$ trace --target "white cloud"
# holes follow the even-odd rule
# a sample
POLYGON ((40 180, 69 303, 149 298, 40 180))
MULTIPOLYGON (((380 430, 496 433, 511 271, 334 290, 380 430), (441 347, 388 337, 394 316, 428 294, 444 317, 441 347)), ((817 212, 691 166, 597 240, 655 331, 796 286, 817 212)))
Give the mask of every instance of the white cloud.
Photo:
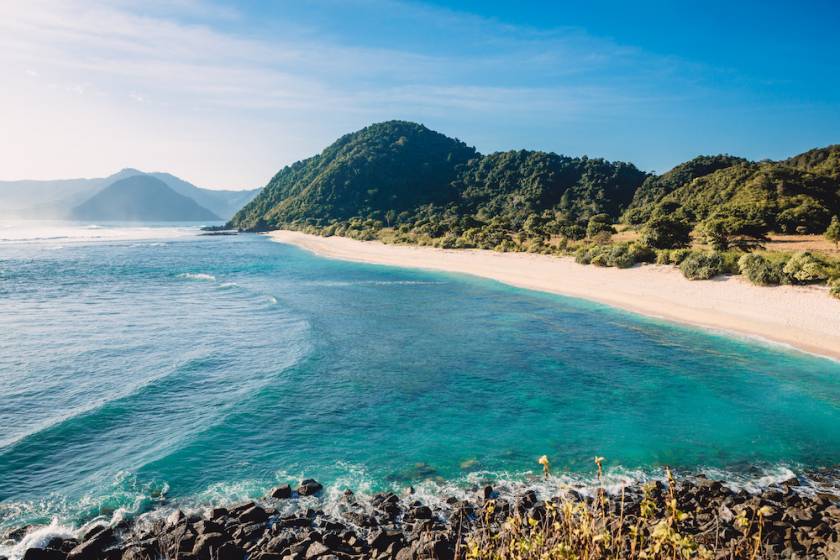
POLYGON ((342 133, 377 120, 400 117, 441 123, 464 118, 562 122, 586 117, 600 118, 655 102, 655 96, 621 83, 623 60, 661 71, 663 61, 647 60, 637 52, 569 30, 547 33, 511 27, 469 16, 407 4, 387 3, 390 10, 403 10, 402 16, 449 33, 455 28, 482 44, 475 54, 432 54, 407 49, 364 48, 316 38, 314 33, 253 37, 227 31, 224 22, 242 19, 235 10, 194 0, 144 3, 142 12, 126 0, 32 0, 0 4, 0 64, 9 71, 0 102, 15 114, 0 135, 0 152, 11 156, 0 171, 3 179, 107 174, 123 166, 170 171, 202 185, 247 188, 264 183, 280 166, 315 152, 342 133), (614 83, 586 79, 590 73, 607 65, 616 67, 614 83), (201 23, 185 23, 185 16, 201 15, 201 23), (40 74, 45 82, 30 79, 40 74))

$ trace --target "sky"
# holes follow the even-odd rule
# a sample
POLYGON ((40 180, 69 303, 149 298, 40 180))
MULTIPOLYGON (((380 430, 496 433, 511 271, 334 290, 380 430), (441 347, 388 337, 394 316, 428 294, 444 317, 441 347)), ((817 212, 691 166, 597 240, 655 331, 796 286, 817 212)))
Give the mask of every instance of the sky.
POLYGON ((629 161, 646 171, 661 172, 698 154, 729 153, 756 159, 779 159, 816 147, 840 142, 840 3, 829 1, 643 1, 612 0, 531 2, 366 0, 223 1, 215 0, 0 0, 0 180, 102 177, 126 167, 170 172, 203 187, 241 189, 264 185, 282 166, 315 154, 343 134, 386 119, 412 120, 459 139, 483 152, 522 148, 629 161))

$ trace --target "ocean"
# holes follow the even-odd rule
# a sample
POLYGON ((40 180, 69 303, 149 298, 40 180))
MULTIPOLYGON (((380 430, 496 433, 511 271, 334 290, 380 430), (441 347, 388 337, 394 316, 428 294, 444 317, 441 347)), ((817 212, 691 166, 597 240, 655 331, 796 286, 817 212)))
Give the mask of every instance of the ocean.
POLYGON ((609 482, 661 476, 664 465, 689 473, 705 472, 745 486, 834 467, 840 463, 840 363, 787 348, 673 324, 576 299, 527 291, 472 277, 327 260, 258 235, 200 236, 196 227, 63 226, 37 229, 0 228, 0 528, 49 523, 70 527, 172 507, 197 507, 261 496, 272 486, 310 476, 327 485, 326 501, 348 487, 362 494, 413 486, 421 497, 465 490, 476 484, 538 484, 538 456, 549 455, 554 475, 546 484, 585 483, 594 477, 593 456, 603 456, 609 482))

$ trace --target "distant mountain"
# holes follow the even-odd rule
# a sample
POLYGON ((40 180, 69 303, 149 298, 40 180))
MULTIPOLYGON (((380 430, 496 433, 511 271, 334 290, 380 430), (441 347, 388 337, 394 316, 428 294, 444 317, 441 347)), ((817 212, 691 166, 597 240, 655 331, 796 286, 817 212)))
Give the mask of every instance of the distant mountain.
MULTIPOLYGON (((68 219, 73 209, 108 186, 124 178, 145 174, 141 171, 127 168, 108 177, 44 181, 25 180, 21 181, 0 181, 0 216, 6 216, 33 219, 68 219)), ((149 175, 161 180, 177 193, 190 198, 224 220, 228 219, 239 209, 255 197, 261 189, 255 189, 239 191, 202 189, 169 173, 149 173, 149 175)))
POLYGON ((354 133, 343 136, 320 154, 282 169, 256 198, 233 217, 230 225, 246 229, 263 229, 293 224, 322 226, 355 218, 379 221, 391 226, 394 221, 431 230, 453 229, 460 231, 481 226, 494 219, 499 228, 521 228, 528 215, 547 213, 561 221, 585 219, 594 214, 607 213, 614 218, 628 205, 636 189, 647 176, 631 164, 600 159, 574 158, 548 153, 523 150, 482 155, 462 142, 412 122, 390 121, 372 125, 354 133))
POLYGON ((220 221, 219 217, 190 198, 176 192, 160 179, 149 175, 142 174, 132 176, 119 180, 103 189, 91 198, 73 209, 70 215, 73 219, 99 221, 139 221, 154 222, 177 221, 220 221))

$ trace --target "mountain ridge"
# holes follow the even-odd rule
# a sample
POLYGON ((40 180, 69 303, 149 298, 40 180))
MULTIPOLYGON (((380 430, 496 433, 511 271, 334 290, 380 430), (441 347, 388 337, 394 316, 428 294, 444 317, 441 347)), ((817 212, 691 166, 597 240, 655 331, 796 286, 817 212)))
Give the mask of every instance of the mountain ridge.
POLYGON ((144 222, 188 221, 222 221, 219 217, 190 198, 178 193, 161 180, 150 175, 142 174, 128 176, 109 185, 89 199, 72 209, 70 216, 75 219, 82 220, 133 221, 144 222))

